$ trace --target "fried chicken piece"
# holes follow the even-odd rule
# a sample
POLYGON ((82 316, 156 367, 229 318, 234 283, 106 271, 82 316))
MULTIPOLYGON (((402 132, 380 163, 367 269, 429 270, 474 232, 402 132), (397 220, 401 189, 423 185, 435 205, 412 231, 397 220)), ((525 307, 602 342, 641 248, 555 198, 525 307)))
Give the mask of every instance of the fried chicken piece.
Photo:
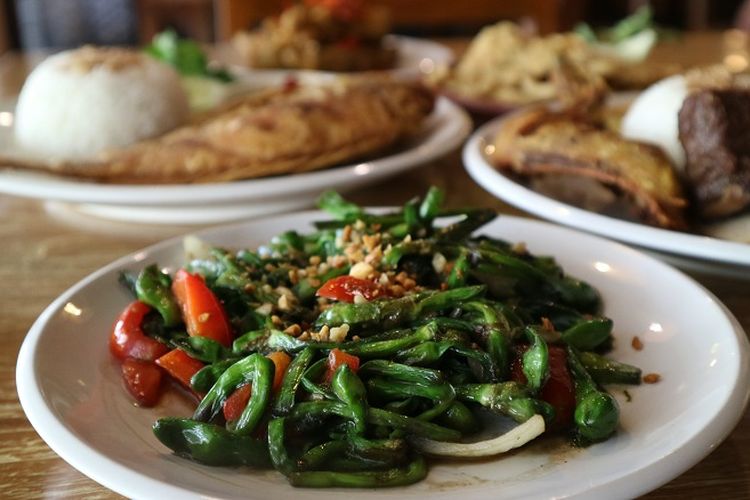
MULTIPOLYGON (((561 180, 559 187, 567 193, 566 201, 583 204, 583 194, 570 189, 571 178, 579 178, 588 191, 604 187, 620 201, 627 201, 634 215, 646 223, 669 228, 680 228, 684 226, 682 213, 685 203, 680 184, 667 157, 656 147, 625 139, 618 134, 566 113, 554 113, 544 108, 533 108, 516 114, 506 120, 495 139, 493 159, 498 168, 532 181, 544 180, 546 184, 555 179, 561 180), (569 199, 571 194, 579 200, 569 199)), ((597 197, 601 198, 600 193, 591 193, 597 197)))
POLYGON ((27 165, 56 173, 107 182, 141 184, 158 184, 224 181, 314 170, 363 157, 391 146, 400 139, 416 131, 433 108, 435 98, 428 90, 418 84, 368 79, 346 84, 315 87, 305 86, 248 98, 220 111, 211 114, 197 123, 177 129, 161 137, 107 152, 93 162, 67 162, 51 165, 27 165))

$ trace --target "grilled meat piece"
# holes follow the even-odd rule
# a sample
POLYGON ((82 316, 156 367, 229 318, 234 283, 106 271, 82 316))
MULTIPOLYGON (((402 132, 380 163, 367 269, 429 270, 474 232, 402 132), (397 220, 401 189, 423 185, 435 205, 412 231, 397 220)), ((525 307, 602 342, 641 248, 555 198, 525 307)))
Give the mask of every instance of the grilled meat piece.
POLYGON ((685 100, 679 113, 679 138, 686 152, 686 179, 695 203, 694 208, 703 218, 713 218, 727 216, 741 211, 750 205, 750 91, 735 89, 707 89, 691 93, 685 100))
POLYGON ((516 113, 504 122, 495 140, 493 158, 499 168, 522 177, 533 185, 543 186, 546 192, 557 190, 566 201, 580 206, 589 203, 584 198, 594 199, 593 203, 602 204, 608 197, 599 192, 590 197, 580 196, 569 188, 570 177, 579 177, 586 186, 595 183, 608 189, 616 195, 612 200, 619 213, 632 212, 639 219, 650 224, 670 228, 681 228, 685 225, 682 213, 685 203, 680 184, 669 161, 661 150, 649 145, 625 139, 618 134, 567 113, 554 113, 544 108, 533 108, 516 113), (622 201, 627 201, 632 210, 621 210, 622 201), (550 185, 556 178, 563 181, 554 189, 550 185))
POLYGON ((143 184, 212 182, 307 171, 326 167, 372 154, 392 145, 400 139, 417 131, 434 106, 434 98, 430 91, 418 84, 368 79, 342 85, 317 86, 303 86, 252 97, 210 115, 197 123, 177 129, 163 136, 104 153, 97 161, 23 166, 105 182, 143 184))

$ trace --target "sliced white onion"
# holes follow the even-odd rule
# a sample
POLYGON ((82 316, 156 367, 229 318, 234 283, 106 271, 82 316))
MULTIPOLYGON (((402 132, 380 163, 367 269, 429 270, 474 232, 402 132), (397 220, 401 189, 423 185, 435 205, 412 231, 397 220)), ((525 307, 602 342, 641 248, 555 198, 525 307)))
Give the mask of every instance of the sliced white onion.
POLYGON ((432 440, 425 438, 414 438, 410 440, 415 449, 423 453, 434 456, 462 458, 486 457, 501 454, 524 445, 543 433, 545 429, 545 423, 542 415, 534 415, 530 419, 498 437, 473 443, 458 443, 432 440))

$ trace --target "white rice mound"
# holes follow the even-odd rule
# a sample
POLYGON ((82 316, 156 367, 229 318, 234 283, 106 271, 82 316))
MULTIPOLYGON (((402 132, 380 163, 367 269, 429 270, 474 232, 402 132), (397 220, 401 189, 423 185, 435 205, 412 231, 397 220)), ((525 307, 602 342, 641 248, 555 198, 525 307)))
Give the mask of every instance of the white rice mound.
POLYGON ((185 122, 189 113, 188 100, 176 72, 170 67, 136 51, 117 48, 98 48, 88 46, 58 54, 47 59, 34 69, 24 84, 18 100, 15 123, 15 138, 20 147, 38 156, 62 160, 81 160, 90 159, 105 149, 124 146, 143 139, 159 135, 185 122))

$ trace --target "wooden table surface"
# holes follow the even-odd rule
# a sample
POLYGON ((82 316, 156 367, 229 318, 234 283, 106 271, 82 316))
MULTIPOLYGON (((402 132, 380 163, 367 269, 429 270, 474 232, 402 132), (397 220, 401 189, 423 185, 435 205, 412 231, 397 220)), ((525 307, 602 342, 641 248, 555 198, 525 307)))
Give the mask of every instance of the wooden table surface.
MULTIPOLYGON (((95 498, 114 498, 118 496, 75 470, 48 448, 29 424, 19 404, 15 386, 15 368, 18 351, 28 329, 44 308, 63 291, 93 271, 119 257, 167 237, 190 231, 193 227, 147 226, 105 221, 78 215, 40 202, 0 195, 0 365, 0 498, 78 497, 95 498)), ((731 435, 704 460, 682 475, 647 496, 651 498, 750 498, 750 418, 746 414, 731 435)), ((397 181, 389 180, 351 193, 352 200, 365 204, 380 205, 399 204, 433 184, 446 189, 448 206, 476 205, 496 208, 503 213, 519 213, 481 190, 464 172, 458 151, 442 159, 399 177, 397 181)), ((750 282, 709 276, 693 275, 697 280, 721 299, 739 320, 746 331, 750 331, 750 282)), ((726 37, 722 35, 691 35, 679 45, 668 46, 659 51, 664 60, 716 60, 726 54, 726 37)), ((0 97, 15 93, 26 71, 16 57, 7 55, 0 57, 0 97)))

